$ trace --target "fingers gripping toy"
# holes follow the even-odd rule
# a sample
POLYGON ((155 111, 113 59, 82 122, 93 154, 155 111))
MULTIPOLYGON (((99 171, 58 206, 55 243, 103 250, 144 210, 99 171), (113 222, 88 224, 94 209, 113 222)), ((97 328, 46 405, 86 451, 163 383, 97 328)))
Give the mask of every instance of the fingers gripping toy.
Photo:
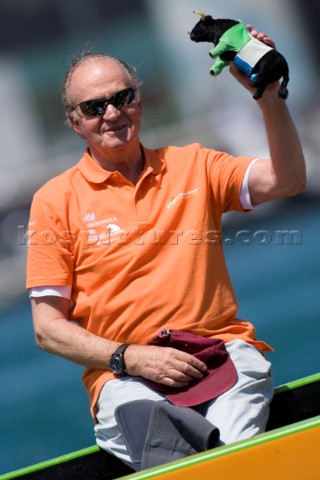
POLYGON ((289 72, 288 65, 285 59, 278 51, 262 42, 252 37, 242 22, 229 19, 214 19, 209 15, 196 11, 201 17, 190 33, 190 39, 195 42, 211 42, 216 46, 209 51, 209 55, 216 60, 210 71, 210 75, 217 76, 232 60, 236 66, 250 77, 252 85, 256 88, 253 98, 257 100, 262 97, 264 91, 267 85, 278 80, 282 79, 278 93, 280 98, 286 99, 288 95, 287 85, 289 81, 289 72))

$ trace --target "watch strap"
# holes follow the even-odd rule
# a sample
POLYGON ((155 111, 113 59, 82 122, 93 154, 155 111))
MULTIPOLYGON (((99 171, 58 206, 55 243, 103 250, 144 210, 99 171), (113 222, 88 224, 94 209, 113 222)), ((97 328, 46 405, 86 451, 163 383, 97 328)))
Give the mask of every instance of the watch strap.
POLYGON ((121 344, 115 351, 112 356, 116 355, 120 355, 124 353, 125 349, 130 345, 128 344, 121 344))
POLYGON ((126 365, 124 360, 124 356, 123 356, 126 349, 129 345, 130 344, 121 344, 115 351, 111 356, 111 360, 112 358, 116 358, 120 359, 122 366, 122 375, 125 375, 126 373, 126 365))

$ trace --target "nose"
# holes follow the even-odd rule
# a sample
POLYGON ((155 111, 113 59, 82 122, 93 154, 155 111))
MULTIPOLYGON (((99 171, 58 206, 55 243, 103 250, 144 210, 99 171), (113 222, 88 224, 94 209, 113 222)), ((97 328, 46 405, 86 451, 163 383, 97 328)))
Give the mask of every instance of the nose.
POLYGON ((104 119, 114 121, 112 120, 116 120, 121 114, 121 110, 118 110, 114 105, 110 104, 108 104, 105 112, 103 116, 104 119))

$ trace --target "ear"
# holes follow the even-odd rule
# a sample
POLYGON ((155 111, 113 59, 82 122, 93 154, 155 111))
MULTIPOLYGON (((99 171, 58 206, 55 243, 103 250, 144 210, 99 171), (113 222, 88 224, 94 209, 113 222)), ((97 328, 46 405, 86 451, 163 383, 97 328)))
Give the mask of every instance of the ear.
POLYGON ((140 98, 138 102, 137 103, 140 110, 141 115, 143 111, 143 103, 141 95, 140 98))
POLYGON ((82 132, 81 125, 79 119, 75 113, 73 112, 68 112, 67 116, 69 125, 73 128, 73 129, 80 137, 84 138, 84 136, 82 132))
POLYGON ((141 115, 143 111, 143 103, 141 94, 139 92, 139 98, 137 99, 136 97, 135 102, 135 103, 137 107, 137 110, 139 113, 141 115))

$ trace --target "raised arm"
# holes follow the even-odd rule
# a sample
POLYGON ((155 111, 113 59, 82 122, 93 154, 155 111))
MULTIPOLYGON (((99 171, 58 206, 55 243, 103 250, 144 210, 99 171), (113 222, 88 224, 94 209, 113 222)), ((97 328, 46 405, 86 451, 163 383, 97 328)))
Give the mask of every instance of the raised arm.
MULTIPOLYGON (((292 196, 303 192, 306 185, 306 170, 305 161, 301 145, 297 131, 285 101, 277 96, 279 86, 277 82, 268 86, 261 99, 257 101, 263 116, 269 145, 270 155, 269 159, 262 159, 254 163, 250 171, 249 178, 249 189, 251 201, 254 205, 279 198, 292 196)), ((230 71, 238 81, 253 93, 254 89, 251 87, 249 77, 244 74, 237 69, 234 64, 230 64, 230 71)), ((272 41, 266 34, 257 32, 249 26, 252 35, 270 45, 274 46, 272 41)))
POLYGON ((249 175, 249 191, 252 204, 258 204, 279 198, 293 196, 304 191, 306 184, 306 170, 304 157, 296 129, 293 122, 285 102, 276 95, 271 96, 259 101, 264 118, 268 140, 270 153, 270 158, 267 160, 259 160, 253 165, 249 175))

